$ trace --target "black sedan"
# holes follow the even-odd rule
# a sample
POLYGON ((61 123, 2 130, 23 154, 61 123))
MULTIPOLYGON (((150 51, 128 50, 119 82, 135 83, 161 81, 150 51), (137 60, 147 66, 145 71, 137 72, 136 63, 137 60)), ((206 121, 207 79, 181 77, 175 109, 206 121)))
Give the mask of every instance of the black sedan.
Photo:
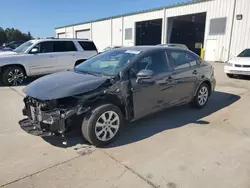
POLYGON ((103 146, 113 141, 117 136, 125 122, 130 122, 152 113, 174 106, 190 103, 197 108, 201 108, 205 106, 215 87, 214 71, 212 65, 205 61, 195 54, 188 50, 156 46, 143 47, 128 47, 108 51, 89 59, 77 66, 71 71, 56 73, 43 77, 35 81, 26 87, 23 91, 28 95, 24 98, 25 106, 23 112, 37 129, 48 132, 63 134, 74 125, 74 120, 78 118, 81 120, 80 126, 83 136, 91 143, 97 146, 103 146))

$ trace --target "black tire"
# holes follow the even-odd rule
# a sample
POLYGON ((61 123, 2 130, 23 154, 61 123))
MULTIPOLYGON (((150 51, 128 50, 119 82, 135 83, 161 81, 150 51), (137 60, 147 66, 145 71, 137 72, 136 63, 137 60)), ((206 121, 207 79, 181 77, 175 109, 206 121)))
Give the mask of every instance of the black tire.
POLYGON ((230 78, 234 78, 234 74, 231 74, 227 73, 227 76, 230 78))
MULTIPOLYGON (((103 104, 101 105, 96 107, 91 110, 90 111, 84 118, 82 124, 82 133, 85 139, 95 146, 99 147, 107 145, 114 141, 116 139, 120 132, 124 122, 123 115, 120 109, 116 106, 112 104, 103 104), (110 126, 108 131, 107 129, 109 128, 105 127, 110 125, 103 125, 106 123, 100 123, 104 126, 100 127, 96 126, 98 120, 99 123, 102 118, 101 117, 102 115, 109 112, 114 112, 113 116, 111 117, 117 117, 119 118, 119 122, 118 130, 113 132, 112 130, 116 130, 111 127, 110 126), (106 138, 108 134, 110 138, 111 137, 110 130, 114 133, 114 136, 108 140, 104 141, 99 139, 96 132, 97 128, 101 128, 99 129, 102 130, 97 133, 103 132, 102 133, 107 135, 105 136, 101 134, 100 136, 104 137, 106 138)), ((118 122, 118 121, 114 121, 117 122, 118 122)))
MULTIPOLYGON (((23 83, 25 78, 25 72, 22 67, 16 66, 10 66, 8 67, 4 69, 3 68, 3 72, 1 76, 2 83, 6 86, 15 86, 19 85, 23 83), (23 76, 19 77, 12 81, 10 81, 11 76, 10 74, 12 73, 17 73, 17 75, 21 75, 23 76)), ((13 77, 14 79, 14 76, 13 77)))
POLYGON ((210 90, 210 86, 209 88, 208 84, 204 83, 202 83, 199 87, 197 91, 196 95, 193 100, 192 102, 192 106, 199 109, 204 107, 207 103, 209 98, 210 90), (205 94, 203 95, 201 94, 204 88, 205 88, 206 92, 206 100, 202 100, 202 103, 201 100, 201 95, 204 96, 205 96, 205 94))

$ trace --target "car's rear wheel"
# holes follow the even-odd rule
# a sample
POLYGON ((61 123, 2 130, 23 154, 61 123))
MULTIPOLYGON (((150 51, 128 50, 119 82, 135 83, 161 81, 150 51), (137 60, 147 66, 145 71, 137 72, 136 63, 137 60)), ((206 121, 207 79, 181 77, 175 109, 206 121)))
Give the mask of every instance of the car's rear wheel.
POLYGON ((235 75, 233 74, 227 73, 227 76, 230 78, 234 78, 235 75))
POLYGON ((112 142, 118 135, 120 131, 123 124, 123 117, 122 113, 119 108, 114 105, 110 104, 105 104, 97 107, 90 111, 86 116, 83 121, 82 126, 82 133, 85 139, 91 143, 96 146, 104 146, 112 142))
POLYGON ((209 84, 204 83, 202 84, 201 84, 192 103, 194 107, 198 108, 202 108, 203 107, 207 104, 209 96, 210 89, 208 85, 209 84))
POLYGON ((25 73, 23 69, 24 68, 22 68, 18 66, 12 66, 8 67, 3 70, 2 77, 2 81, 4 85, 9 86, 14 86, 21 85, 24 81, 25 77, 25 73))

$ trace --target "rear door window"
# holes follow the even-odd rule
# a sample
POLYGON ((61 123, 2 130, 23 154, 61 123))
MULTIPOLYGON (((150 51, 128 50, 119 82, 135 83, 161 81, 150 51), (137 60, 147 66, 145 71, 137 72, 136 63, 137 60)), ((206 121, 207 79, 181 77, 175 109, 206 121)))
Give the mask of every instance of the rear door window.
POLYGON ((82 48, 83 50, 88 51, 97 51, 95 44, 92 42, 82 41, 78 41, 78 42, 82 48))
POLYGON ((198 58, 197 58, 193 55, 188 52, 184 51, 172 50, 168 50, 168 57, 171 63, 174 70, 184 69, 196 66, 201 63, 200 62, 198 58))
POLYGON ((66 52, 77 51, 75 46, 73 42, 71 41, 53 41, 53 44, 54 52, 66 52))

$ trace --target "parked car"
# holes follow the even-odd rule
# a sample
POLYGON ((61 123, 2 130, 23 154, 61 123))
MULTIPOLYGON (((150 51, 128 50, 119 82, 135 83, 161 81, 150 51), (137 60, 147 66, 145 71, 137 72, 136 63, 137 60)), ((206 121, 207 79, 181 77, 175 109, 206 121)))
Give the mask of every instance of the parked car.
POLYGON ((90 57, 97 54, 97 50, 95 44, 91 41, 87 40, 75 39, 38 39, 34 40, 31 40, 24 43, 13 51, 0 52, 0 81, 2 81, 4 85, 17 85, 22 83, 26 77, 34 76, 43 75, 66 70, 70 69, 84 61, 90 57))
POLYGON ((14 41, 10 42, 6 44, 5 43, 2 47, 2 49, 9 50, 13 50, 18 47, 25 42, 23 41, 14 41))
POLYGON ((23 110, 23 115, 28 116, 32 124, 41 130, 51 132, 64 134, 64 132, 74 125, 74 121, 78 116, 81 120, 81 130, 84 137, 91 143, 97 146, 103 146, 112 142, 117 136, 125 122, 131 122, 147 115, 169 107, 190 103, 197 108, 201 108, 205 106, 210 96, 214 90, 216 82, 214 76, 214 71, 212 65, 202 59, 191 51, 165 47, 147 46, 149 47, 129 47, 108 51, 87 60, 83 63, 75 67, 74 70, 51 74, 38 79, 27 86, 24 90, 26 96, 24 99, 25 107, 23 110), (114 56, 120 56, 119 61, 108 61, 108 57, 114 56))
POLYGON ((242 51, 238 56, 233 58, 227 62, 226 63, 224 67, 224 71, 227 75, 227 76, 231 78, 238 75, 250 75, 250 49, 246 49, 242 51))
POLYGON ((168 43, 166 44, 159 44, 156 46, 161 46, 172 47, 184 49, 188 50, 188 47, 187 46, 183 44, 173 43, 168 43))

